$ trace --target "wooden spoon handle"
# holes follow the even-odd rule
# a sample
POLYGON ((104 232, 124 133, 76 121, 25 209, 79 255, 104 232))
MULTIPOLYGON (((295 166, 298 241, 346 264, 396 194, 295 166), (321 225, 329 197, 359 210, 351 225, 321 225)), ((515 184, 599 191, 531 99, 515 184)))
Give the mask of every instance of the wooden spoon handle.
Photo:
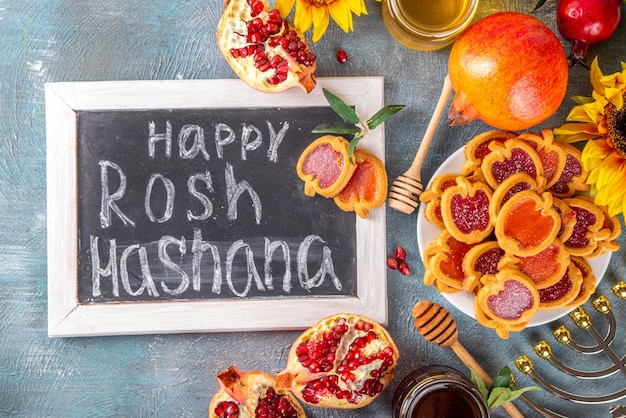
MULTIPOLYGON (((488 387, 493 383, 492 379, 476 361, 466 349, 462 346, 460 342, 456 341, 450 347, 460 360, 469 368, 473 370, 478 374, 488 387)), ((509 402, 502 405, 502 408, 513 418, 524 418, 523 414, 516 408, 514 404, 509 402)))
POLYGON ((446 75, 440 96, 437 103, 433 114, 430 120, 413 162, 405 174, 421 180, 421 168, 428 152, 428 150, 433 139, 449 98, 452 94, 453 90, 449 75, 446 75))

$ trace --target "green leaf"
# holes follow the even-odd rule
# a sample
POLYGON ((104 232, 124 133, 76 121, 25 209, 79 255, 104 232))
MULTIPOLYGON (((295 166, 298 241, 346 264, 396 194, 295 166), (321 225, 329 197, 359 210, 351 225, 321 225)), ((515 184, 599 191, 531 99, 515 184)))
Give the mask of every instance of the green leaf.
POLYGON ((355 136, 350 142, 349 148, 348 150, 349 160, 352 165, 354 165, 353 156, 354 150, 359 141, 363 138, 363 135, 355 135, 355 136))
POLYGON ((496 409, 497 408, 510 400, 511 394, 511 390, 507 388, 501 387, 496 387, 491 390, 488 401, 488 405, 490 410, 496 409))
POLYGON ((581 96, 576 95, 571 97, 574 102, 580 105, 593 102, 596 100, 591 97, 583 96, 581 96))
POLYGON ((474 385, 478 388, 485 401, 487 401, 488 397, 488 391, 486 387, 485 383, 477 373, 472 369, 470 369, 471 375, 471 380, 474 385))
POLYGON ((509 388, 511 381, 511 374, 510 370, 508 366, 504 366, 497 375, 494 379, 491 387, 492 389, 497 388, 509 388))
POLYGON ((354 109, 347 105, 343 100, 324 88, 323 93, 332 109, 346 122, 355 125, 359 123, 359 118, 354 109))
POLYGON ((354 135, 358 134, 361 130, 355 125, 344 122, 337 122, 331 123, 321 124, 315 127, 312 131, 314 133, 328 133, 341 134, 354 135))
POLYGON ((532 10, 531 12, 533 12, 535 11, 545 4, 546 0, 539 0, 538 2, 532 10))
POLYGON ((387 105, 382 108, 371 117, 366 123, 369 129, 373 129, 380 125, 393 115, 397 113, 405 107, 405 105, 387 105))
POLYGON ((512 401, 516 399, 524 393, 528 391, 532 391, 541 390, 541 388, 537 386, 530 386, 515 390, 514 389, 511 393, 510 398, 509 396, 509 401, 512 401))

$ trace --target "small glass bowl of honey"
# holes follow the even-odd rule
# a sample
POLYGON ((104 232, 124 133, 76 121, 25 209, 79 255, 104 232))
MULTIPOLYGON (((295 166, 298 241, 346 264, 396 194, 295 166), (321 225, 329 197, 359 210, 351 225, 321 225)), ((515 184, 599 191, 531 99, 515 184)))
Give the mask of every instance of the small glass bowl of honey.
POLYGON ((393 418, 489 418, 490 414, 487 404, 480 392, 465 375, 450 367, 439 365, 431 365, 419 368, 407 375, 400 384, 394 395, 393 404, 393 418))
POLYGON ((401 44, 412 49, 424 51, 434 51, 445 47, 452 43, 471 23, 477 10, 478 0, 383 0, 382 11, 383 20, 390 34, 401 44))

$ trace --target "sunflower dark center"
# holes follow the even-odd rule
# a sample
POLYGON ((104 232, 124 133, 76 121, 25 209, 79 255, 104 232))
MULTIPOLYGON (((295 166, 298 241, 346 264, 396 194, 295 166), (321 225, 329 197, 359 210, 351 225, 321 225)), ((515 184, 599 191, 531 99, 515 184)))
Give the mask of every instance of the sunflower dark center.
POLYGON ((626 104, 620 109, 609 103, 607 115, 608 139, 610 144, 620 153, 622 157, 626 158, 626 104))

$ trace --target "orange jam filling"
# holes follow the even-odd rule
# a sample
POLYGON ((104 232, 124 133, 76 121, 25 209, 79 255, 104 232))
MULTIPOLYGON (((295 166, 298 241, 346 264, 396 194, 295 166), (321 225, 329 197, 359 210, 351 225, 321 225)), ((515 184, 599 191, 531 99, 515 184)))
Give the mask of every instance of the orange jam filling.
POLYGON ((504 227, 504 233, 509 237, 517 241, 522 248, 531 248, 539 245, 546 240, 555 226, 555 222, 553 218, 542 215, 535 207, 535 201, 531 199, 527 199, 520 202, 512 208, 506 219, 504 227))

